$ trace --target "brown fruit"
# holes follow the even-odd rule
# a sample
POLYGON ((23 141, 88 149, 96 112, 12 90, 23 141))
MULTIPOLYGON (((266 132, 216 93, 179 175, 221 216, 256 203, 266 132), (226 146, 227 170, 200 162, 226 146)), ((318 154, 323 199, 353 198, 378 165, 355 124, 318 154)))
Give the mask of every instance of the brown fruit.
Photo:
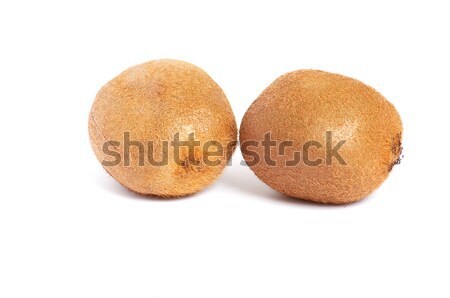
MULTIPOLYGON (((173 60, 158 60, 131 67, 109 82, 99 91, 91 110, 89 121, 89 133, 93 150, 107 172, 121 184, 134 192, 164 197, 184 196, 198 192, 216 180, 223 170, 234 149, 237 137, 237 131, 235 119, 229 103, 221 88, 201 69, 189 63, 173 60), (187 141, 190 134, 195 133, 195 141, 201 143, 190 154, 187 146, 180 146, 178 154, 171 143, 178 132, 180 141, 187 141), (214 158, 206 156, 204 144, 210 141, 219 142, 223 147, 222 155, 214 158), (155 162, 150 162, 149 153, 155 162), (163 151, 167 143, 167 154, 163 151), (208 160, 217 162, 213 166, 208 160), (128 155, 129 165, 125 163, 128 155), (130 142, 126 143, 127 135, 130 142), (163 162, 161 166, 156 163, 163 162), (166 156, 167 162, 163 163, 166 156)), ((218 150, 218 146, 207 148, 210 153, 218 150)))
POLYGON ((381 185, 388 175, 394 164, 398 163, 401 152, 402 125, 399 115, 393 105, 374 89, 357 80, 340 75, 314 70, 300 70, 285 74, 272 83, 253 103, 244 116, 240 129, 240 140, 244 158, 256 175, 264 182, 277 191, 292 197, 317 202, 339 204, 357 201, 365 197, 381 185), (276 142, 277 146, 265 147, 260 144, 267 132, 271 132, 271 139, 276 142), (292 146, 280 145, 284 141, 292 141, 292 146), (267 152, 274 164, 267 159, 264 148, 269 148, 267 152), (296 154, 300 154, 300 162, 295 162, 296 154), (251 144, 251 141, 258 141, 260 145, 251 144), (256 153, 260 158, 259 163, 255 159, 256 153))

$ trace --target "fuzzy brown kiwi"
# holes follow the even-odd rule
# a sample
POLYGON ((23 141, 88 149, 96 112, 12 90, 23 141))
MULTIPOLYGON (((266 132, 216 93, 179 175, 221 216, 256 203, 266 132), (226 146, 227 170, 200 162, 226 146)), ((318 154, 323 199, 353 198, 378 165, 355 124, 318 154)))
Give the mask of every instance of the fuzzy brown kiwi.
POLYGON ((374 89, 357 80, 337 74, 314 70, 298 70, 279 77, 254 101, 245 114, 240 127, 240 142, 244 158, 258 177, 272 188, 288 196, 316 202, 336 204, 355 202, 367 196, 382 184, 395 164, 399 163, 402 147, 402 125, 400 117, 393 105, 374 89), (264 147, 260 144, 267 132, 278 145, 270 148, 271 159, 275 161, 276 165, 264 159, 264 147), (331 162, 327 161, 327 131, 331 136, 330 149, 335 149, 344 162, 340 162, 336 155, 331 152, 331 162), (280 143, 284 141, 292 141, 292 146, 281 149, 280 143), (293 162, 296 152, 302 155, 299 163, 293 162), (259 142, 258 146, 249 146, 251 140, 259 142), (255 152, 260 158, 259 162, 255 162, 255 152), (310 146, 303 147, 311 141, 315 142, 310 146), (345 142, 337 147, 341 141, 345 142))
MULTIPOLYGON (((165 197, 177 197, 196 193, 214 182, 222 172, 234 149, 230 144, 237 143, 237 127, 231 107, 223 91, 205 71, 189 63, 175 60, 155 60, 129 68, 106 84, 98 93, 91 110, 89 120, 89 134, 92 147, 98 159, 110 175, 125 187, 137 193, 165 197), (195 148, 194 154, 189 155, 188 148, 181 146, 178 155, 171 144, 175 134, 179 134, 180 141, 187 141, 190 133, 195 134, 195 141, 201 142, 195 148), (205 162, 204 144, 210 141, 219 142, 223 149, 223 155, 208 159, 217 162, 213 164, 205 162), (139 142, 144 145, 144 164, 138 162, 142 154, 137 146, 129 147, 130 165, 125 165, 125 132, 131 142, 139 142), (105 143, 110 141, 121 142, 119 146, 106 148, 121 154, 120 163, 115 165, 105 165, 105 161, 118 161, 110 152, 105 151, 105 143), (152 142, 153 160, 163 162, 164 142, 168 142, 167 163, 160 165, 148 161, 149 141, 152 142)), ((210 147, 211 151, 215 151, 218 147, 210 147)))

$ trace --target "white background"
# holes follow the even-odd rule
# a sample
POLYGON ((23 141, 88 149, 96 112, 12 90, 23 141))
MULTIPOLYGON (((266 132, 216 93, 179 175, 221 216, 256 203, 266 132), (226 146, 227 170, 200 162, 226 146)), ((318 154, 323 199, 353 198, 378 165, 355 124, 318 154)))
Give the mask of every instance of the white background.
POLYGON ((0 297, 359 297, 450 297, 449 194, 449 84, 450 54, 449 37, 450 19, 446 1, 329 1, 255 2, 233 1, 141 1, 102 1, 5 1, 0 4, 0 119, 1 123, 0 256, 0 297), (163 200, 135 195, 125 190, 105 173, 90 148, 87 129, 88 114, 95 95, 102 85, 128 67, 145 61, 162 58, 182 59, 194 63, 208 72, 227 93, 239 125, 247 108, 265 87, 284 72, 305 68, 321 69, 357 78, 378 89, 397 107, 404 124, 404 160, 374 194, 359 203, 345 206, 322 206, 283 197, 260 182, 248 168, 238 165, 242 155, 236 151, 234 165, 228 168, 218 182, 199 194, 185 199, 163 200))

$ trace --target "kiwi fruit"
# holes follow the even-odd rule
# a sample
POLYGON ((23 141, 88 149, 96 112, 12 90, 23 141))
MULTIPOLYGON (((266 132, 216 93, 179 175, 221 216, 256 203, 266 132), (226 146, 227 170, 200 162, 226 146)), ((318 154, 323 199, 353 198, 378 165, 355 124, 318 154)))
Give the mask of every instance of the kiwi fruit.
POLYGON ((277 79, 254 101, 245 114, 240 127, 240 137, 241 149, 245 160, 253 171, 261 180, 274 189, 288 196, 321 203, 340 204, 355 202, 367 196, 382 184, 395 164, 399 163, 402 147, 402 125, 400 117, 394 106, 374 89, 357 80, 337 74, 314 70, 299 70, 285 74, 277 79), (261 146, 268 135, 270 140, 261 146))
POLYGON ((223 91, 218 85, 206 72, 192 64, 176 60, 155 60, 129 68, 103 86, 96 96, 89 117, 89 133, 91 144, 97 158, 109 174, 122 185, 130 190, 140 194, 164 197, 177 197, 196 193, 214 182, 222 172, 233 152, 237 141, 237 127, 231 107, 223 91), (178 141, 179 145, 190 140, 191 135, 199 145, 187 146, 180 146, 176 149, 172 142, 178 141), (213 144, 206 153, 204 144, 209 142, 213 144), (215 152, 214 157, 206 156, 209 151, 215 152))

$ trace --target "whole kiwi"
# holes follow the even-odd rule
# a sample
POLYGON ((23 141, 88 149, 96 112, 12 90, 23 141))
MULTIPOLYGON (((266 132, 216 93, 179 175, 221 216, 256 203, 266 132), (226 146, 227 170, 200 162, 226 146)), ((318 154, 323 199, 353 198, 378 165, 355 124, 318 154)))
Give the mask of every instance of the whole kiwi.
POLYGON ((89 120, 89 134, 92 147, 98 159, 109 174, 125 187, 137 193, 165 197, 177 197, 196 193, 214 182, 222 172, 235 147, 237 139, 237 127, 231 107, 223 91, 206 72, 190 63, 174 60, 155 60, 129 68, 103 86, 97 95, 91 110, 89 120), (214 159, 209 156, 210 151, 214 152, 214 159), (204 147, 207 142, 215 146, 204 147), (178 147, 174 146, 177 141, 178 147))
POLYGON ((246 112, 240 127, 240 143, 244 158, 254 172, 261 180, 274 189, 290 197, 323 203, 340 204, 354 202, 364 198, 382 184, 395 164, 400 162, 402 133, 402 124, 399 115, 393 105, 374 89, 357 80, 337 74, 314 70, 298 70, 284 75, 275 80, 253 103, 246 112))

